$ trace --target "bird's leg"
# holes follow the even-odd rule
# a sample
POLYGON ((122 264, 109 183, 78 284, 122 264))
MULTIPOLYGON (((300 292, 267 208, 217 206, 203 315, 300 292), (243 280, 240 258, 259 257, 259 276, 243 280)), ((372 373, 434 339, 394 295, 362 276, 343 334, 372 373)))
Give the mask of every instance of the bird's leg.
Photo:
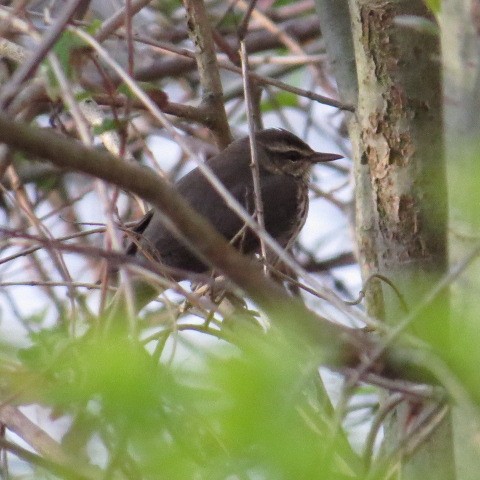
MULTIPOLYGON (((287 291, 298 298, 300 295, 300 290, 297 285, 298 277, 295 271, 290 267, 281 261, 278 255, 271 250, 267 250, 267 265, 271 278, 278 283, 282 284, 286 284, 287 291), (293 279, 292 283, 287 279, 293 279)), ((290 247, 287 251, 287 252, 292 251, 290 247)))

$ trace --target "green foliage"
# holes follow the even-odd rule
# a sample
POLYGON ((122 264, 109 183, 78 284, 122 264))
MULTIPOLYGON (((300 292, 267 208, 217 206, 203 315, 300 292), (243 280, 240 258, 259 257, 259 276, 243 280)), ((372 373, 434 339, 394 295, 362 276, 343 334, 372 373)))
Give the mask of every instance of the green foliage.
MULTIPOLYGON (((62 329, 46 330, 32 336, 32 346, 19 353, 30 382, 36 386, 30 393, 40 403, 50 406, 57 412, 72 415, 78 419, 71 427, 81 433, 82 445, 96 434, 108 439, 107 446, 124 445, 126 458, 135 463, 143 478, 226 478, 237 475, 247 478, 346 478, 337 472, 338 461, 353 468, 348 458, 349 450, 327 426, 325 414, 313 387, 317 375, 316 366, 297 346, 299 340, 283 333, 265 335, 249 326, 246 330, 235 332, 236 346, 221 341, 207 348, 192 346, 200 361, 193 365, 187 363, 157 364, 142 344, 123 334, 95 335, 90 333, 78 339, 70 339, 62 329)), ((67 436, 75 436, 72 430, 67 436)))
POLYGON ((75 94, 75 98, 78 102, 85 101, 92 101, 92 93, 91 91, 83 90, 75 94))
MULTIPOLYGON (((48 311, 48 307, 44 307, 30 314, 25 317, 25 323, 31 326, 36 325, 41 325, 44 321, 46 315, 48 311)), ((37 183, 40 188, 44 188, 47 192, 49 186, 56 180, 50 179, 40 179, 37 183)))
POLYGON ((168 18, 170 18, 175 12, 179 7, 179 3, 175 0, 157 0, 156 2, 152 2, 151 7, 156 9, 163 14, 168 18))
MULTIPOLYGON (((77 36, 73 33, 65 29, 53 48, 53 53, 55 53, 59 61, 61 67, 67 78, 70 79, 73 77, 74 71, 72 67, 72 54, 80 47, 86 44, 77 36)), ((42 69, 48 80, 46 87, 47 93, 51 100, 57 100, 59 96, 59 88, 57 79, 52 69, 48 60, 47 60, 42 63, 42 69)))
POLYGON ((117 88, 117 92, 121 94, 123 94, 129 98, 135 98, 127 84, 121 83, 117 88))
MULTIPOLYGON (((60 63, 62 69, 68 79, 72 79, 74 74, 72 58, 78 49, 88 45, 80 37, 73 32, 68 30, 64 30, 52 50, 57 57, 60 63)), ((51 69, 48 60, 42 64, 46 70, 46 73, 49 80, 49 92, 52 98, 56 97, 55 91, 57 84, 56 78, 51 69)), ((86 29, 86 30, 90 35, 94 35, 99 28, 101 27, 102 23, 99 19, 94 19, 86 29)))
POLYGON ((120 120, 112 118, 105 118, 100 125, 94 125, 93 130, 94 135, 100 135, 110 131, 114 131, 118 130, 121 125, 125 125, 129 122, 126 120, 120 120))
POLYGON ((76 35, 68 30, 63 32, 61 36, 55 45, 53 51, 57 56, 59 60, 63 70, 66 74, 68 78, 71 78, 72 73, 71 56, 74 51, 80 47, 85 45, 82 39, 81 39, 76 35))
POLYGON ((292 1, 290 0, 276 0, 275 2, 275 6, 278 7, 284 6, 292 4, 292 1))
POLYGON ((298 96, 286 91, 281 91, 276 94, 273 98, 262 102, 261 107, 261 112, 276 111, 280 107, 298 107, 299 103, 298 100, 298 96))
MULTIPOLYGON (((158 86, 150 82, 137 82, 137 85, 146 93, 150 95, 155 93, 159 91, 158 86)), ((136 94, 133 93, 128 85, 124 83, 120 83, 117 89, 118 94, 122 94, 131 99, 136 99, 136 94)))
POLYGON ((480 343, 480 324, 477 317, 477 321, 463 321, 457 318, 451 335, 452 343, 452 350, 445 356, 451 369, 471 397, 474 401, 476 405, 480 405, 480 384, 478 380, 478 367, 480 364, 480 350, 478 347, 480 343))
POLYGON ((99 18, 95 18, 91 21, 90 25, 87 26, 86 30, 90 35, 94 36, 101 27, 102 27, 103 23, 99 18))
POLYGON ((427 6, 432 12, 436 14, 440 13, 441 5, 441 0, 425 0, 425 2, 427 6))

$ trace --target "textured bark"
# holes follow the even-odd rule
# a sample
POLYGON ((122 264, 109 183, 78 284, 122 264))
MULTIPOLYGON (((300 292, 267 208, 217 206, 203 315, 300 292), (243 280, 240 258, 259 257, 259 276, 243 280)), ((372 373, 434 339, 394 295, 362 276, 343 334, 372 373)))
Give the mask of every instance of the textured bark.
MULTIPOLYGON (((350 0, 358 77, 357 135, 353 139, 356 164, 356 206, 357 238, 363 278, 379 272, 389 278, 402 294, 410 309, 417 305, 424 295, 447 270, 447 201, 445 168, 443 150, 443 124, 440 51, 438 37, 423 29, 401 26, 396 17, 406 15, 434 21, 421 0, 380 1, 376 0, 350 0)), ((432 434, 407 457, 400 455, 402 478, 422 478, 434 468, 435 478, 446 479, 455 478, 450 420, 447 414, 432 434)), ((409 328, 419 336, 441 351, 448 347, 448 294, 436 299, 409 328)), ((382 449, 384 456, 394 453, 426 406, 421 404, 411 405, 407 402, 395 410, 386 429, 386 440, 382 449)), ((367 306, 368 312, 395 326, 403 316, 398 299, 389 287, 372 282, 368 289, 367 306)))
MULTIPOLYGON (((362 267, 365 278, 374 273, 387 274, 402 292, 410 306, 416 304, 433 280, 446 271, 446 239, 447 201, 442 138, 442 95, 440 79, 440 55, 438 41, 434 35, 395 25, 395 16, 402 15, 428 16, 426 9, 421 1, 382 2, 376 1, 352 1, 355 46, 359 76, 359 97, 357 116, 360 130, 355 142, 358 155, 357 171, 360 188, 357 192, 357 230, 360 249, 364 257, 362 267)), ((394 321, 399 302, 385 289, 384 298, 387 303, 386 318, 394 321)), ((375 311, 380 310, 376 305, 368 305, 375 311)))

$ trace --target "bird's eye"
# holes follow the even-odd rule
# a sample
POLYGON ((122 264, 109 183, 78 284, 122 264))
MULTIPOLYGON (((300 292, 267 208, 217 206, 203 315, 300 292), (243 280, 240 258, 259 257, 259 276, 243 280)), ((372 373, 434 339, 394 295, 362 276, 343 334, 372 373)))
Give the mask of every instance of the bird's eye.
POLYGON ((285 157, 287 157, 289 161, 294 162, 299 161, 305 158, 305 154, 297 150, 292 150, 285 152, 285 157))
POLYGON ((301 152, 297 150, 277 150, 273 152, 272 151, 272 156, 276 159, 281 162, 287 162, 287 161, 291 162, 295 162, 301 160, 302 156, 301 152))

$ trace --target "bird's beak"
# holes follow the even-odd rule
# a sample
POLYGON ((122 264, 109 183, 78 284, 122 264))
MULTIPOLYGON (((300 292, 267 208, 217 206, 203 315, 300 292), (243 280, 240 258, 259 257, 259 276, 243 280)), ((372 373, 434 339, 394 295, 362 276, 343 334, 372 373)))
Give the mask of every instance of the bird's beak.
POLYGON ((344 158, 342 155, 330 153, 315 152, 307 159, 312 163, 320 163, 332 161, 344 158))

